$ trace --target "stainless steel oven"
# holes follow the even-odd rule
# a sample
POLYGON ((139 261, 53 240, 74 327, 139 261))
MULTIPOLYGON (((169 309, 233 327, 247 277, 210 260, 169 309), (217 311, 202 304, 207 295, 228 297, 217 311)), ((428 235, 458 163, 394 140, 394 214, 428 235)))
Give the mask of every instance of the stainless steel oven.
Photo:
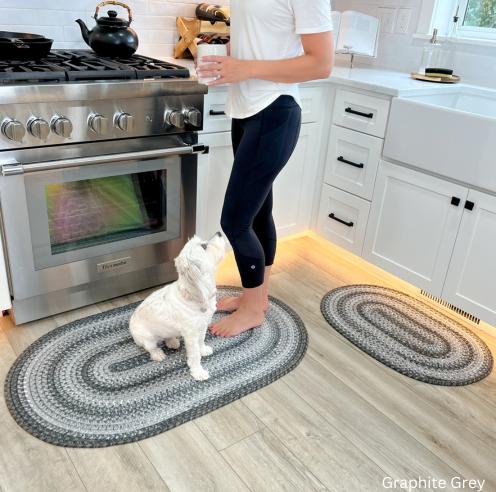
POLYGON ((6 244, 15 319, 19 323, 173 280, 176 276, 173 261, 189 236, 195 233, 197 154, 206 150, 196 142, 196 134, 185 134, 65 146, 61 148, 29 149, 17 151, 12 163, 3 161, 0 188, 3 234, 6 244))
POLYGON ((183 67, 137 55, 125 60, 111 60, 99 57, 87 50, 56 50, 43 60, 0 66, 0 197, 2 235, 15 323, 22 323, 174 280, 176 275, 173 261, 188 238, 194 234, 196 217, 197 154, 206 151, 198 142, 198 133, 202 128, 203 98, 208 88, 197 83, 183 67))

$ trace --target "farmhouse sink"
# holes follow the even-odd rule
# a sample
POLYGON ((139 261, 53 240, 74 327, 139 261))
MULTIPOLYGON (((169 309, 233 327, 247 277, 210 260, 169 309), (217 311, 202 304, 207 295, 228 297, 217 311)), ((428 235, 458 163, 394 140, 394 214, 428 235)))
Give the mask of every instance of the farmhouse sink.
POLYGON ((396 160, 479 188, 496 192, 496 91, 466 86, 437 88, 431 92, 403 96, 393 99, 383 154, 389 159, 396 160))
POLYGON ((409 96, 405 96, 409 101, 419 102, 431 105, 474 114, 484 117, 496 118, 496 91, 467 87, 457 87, 447 93, 427 94, 409 96))

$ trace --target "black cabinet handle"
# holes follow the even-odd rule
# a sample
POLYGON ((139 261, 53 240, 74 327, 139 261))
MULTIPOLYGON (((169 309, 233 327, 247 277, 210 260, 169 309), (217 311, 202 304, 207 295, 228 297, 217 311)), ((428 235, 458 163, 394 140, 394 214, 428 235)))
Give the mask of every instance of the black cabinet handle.
POLYGON ((350 221, 350 222, 345 221, 335 216, 334 213, 330 213, 332 214, 329 214, 329 218, 330 218, 348 227, 353 227, 354 225, 354 223, 350 221))
POLYGON ((340 162, 345 163, 357 168, 364 168, 364 164, 362 163, 357 163, 350 161, 346 159, 342 156, 340 156, 336 159, 340 162))
POLYGON ((367 118, 372 119, 374 115, 373 113, 366 113, 354 110, 350 107, 345 108, 345 112, 352 114, 353 114, 367 118))
POLYGON ((453 196, 451 200, 451 205, 453 205, 457 207, 460 205, 461 199, 457 197, 453 196))
POLYGON ((210 115, 213 116, 221 116, 226 115, 225 111, 216 111, 211 109, 209 112, 210 115))
POLYGON ((475 203, 467 200, 464 207, 467 210, 472 211, 474 209, 475 205, 475 203))

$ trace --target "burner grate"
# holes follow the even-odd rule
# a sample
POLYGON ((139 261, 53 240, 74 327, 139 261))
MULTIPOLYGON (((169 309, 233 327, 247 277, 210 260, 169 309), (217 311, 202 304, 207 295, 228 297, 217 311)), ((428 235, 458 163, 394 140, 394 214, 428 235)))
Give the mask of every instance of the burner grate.
POLYGON ((190 78, 189 70, 180 66, 140 55, 134 55, 129 58, 113 58, 101 57, 88 50, 53 50, 47 57, 34 61, 0 61, 0 83, 33 82, 41 82, 54 81, 58 82, 75 81, 122 80, 141 80, 151 78, 157 79, 164 78, 190 78))

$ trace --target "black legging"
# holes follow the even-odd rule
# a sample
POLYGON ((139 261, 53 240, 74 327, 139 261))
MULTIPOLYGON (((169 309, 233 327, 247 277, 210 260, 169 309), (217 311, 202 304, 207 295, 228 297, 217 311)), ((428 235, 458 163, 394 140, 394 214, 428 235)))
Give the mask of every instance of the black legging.
POLYGON ((245 119, 232 119, 232 140, 235 158, 225 197, 221 220, 221 225, 233 248, 243 287, 252 289, 263 284, 265 267, 273 264, 275 256, 277 239, 276 230, 272 214, 273 197, 272 190, 273 182, 290 158, 298 140, 301 123, 301 109, 292 96, 281 96, 258 114, 245 119))

